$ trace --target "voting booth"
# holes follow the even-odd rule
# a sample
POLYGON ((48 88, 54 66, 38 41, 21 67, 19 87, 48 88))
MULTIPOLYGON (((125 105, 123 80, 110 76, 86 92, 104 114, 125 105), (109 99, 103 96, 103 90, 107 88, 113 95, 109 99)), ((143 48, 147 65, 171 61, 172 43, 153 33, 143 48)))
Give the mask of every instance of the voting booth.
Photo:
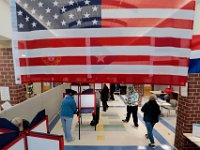
POLYGON ((90 88, 89 84, 84 84, 80 86, 79 84, 73 84, 70 86, 70 90, 71 89, 75 91, 79 92, 79 88, 80 88, 80 92, 84 91, 85 90, 90 88))
POLYGON ((27 129, 23 131, 19 131, 19 128, 15 126, 12 122, 4 118, 0 118, 0 149, 5 150, 36 150, 34 149, 41 150, 47 149, 50 150, 64 150, 64 145, 63 136, 57 135, 53 135, 49 134, 48 123, 48 116, 45 115, 45 110, 42 110, 33 118, 29 125, 27 129))
MULTIPOLYGON (((78 110, 78 115, 79 131, 79 140, 80 138, 80 125, 82 121, 82 117, 81 116, 86 113, 92 113, 96 114, 96 94, 94 89, 90 89, 89 86, 90 85, 71 85, 71 88, 73 89, 66 89, 66 93, 63 93, 63 96, 65 96, 69 94, 71 92, 73 92, 74 97, 78 110)), ((96 129, 96 124, 95 126, 95 131, 96 129)))

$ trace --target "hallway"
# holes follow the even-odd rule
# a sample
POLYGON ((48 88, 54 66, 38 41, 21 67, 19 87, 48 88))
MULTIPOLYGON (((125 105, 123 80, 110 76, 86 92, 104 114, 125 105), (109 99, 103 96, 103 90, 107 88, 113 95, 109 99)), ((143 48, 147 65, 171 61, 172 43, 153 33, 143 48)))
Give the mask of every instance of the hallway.
MULTIPOLYGON (((142 117, 143 115, 139 108, 138 114, 139 122, 139 126, 137 129, 133 124, 132 119, 130 119, 129 123, 123 123, 121 119, 124 119, 126 115, 126 108, 122 100, 123 97, 115 95, 115 101, 108 101, 109 109, 105 112, 102 111, 102 108, 100 108, 100 120, 96 130, 96 132, 94 126, 90 126, 90 122, 92 119, 92 114, 82 114, 82 122, 80 134, 80 139, 79 141, 78 121, 76 116, 74 116, 72 132, 76 140, 70 143, 65 142, 65 150, 73 150, 77 149, 82 150, 94 150, 92 149, 101 150, 99 149, 108 150, 130 150, 128 149, 135 150, 147 150, 153 148, 148 147, 149 140, 145 138, 146 129, 142 117)), ((155 125, 154 133, 156 149, 165 150, 169 150, 173 149, 175 134, 176 116, 174 111, 167 118, 165 110, 161 111, 166 115, 160 118, 160 122, 155 125)), ((58 118, 54 120, 50 126, 52 134, 56 134, 60 135, 64 133, 63 132, 59 116, 56 117, 58 118)), ((143 101, 144 103, 148 97, 143 97, 143 101)))

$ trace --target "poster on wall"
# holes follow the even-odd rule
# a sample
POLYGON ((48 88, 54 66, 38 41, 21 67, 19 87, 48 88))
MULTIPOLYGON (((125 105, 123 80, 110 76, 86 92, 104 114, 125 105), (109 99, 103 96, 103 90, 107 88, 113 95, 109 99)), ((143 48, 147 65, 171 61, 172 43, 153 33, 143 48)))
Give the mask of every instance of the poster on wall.
POLYGON ((10 99, 9 87, 0 87, 0 91, 1 95, 0 93, 1 96, 1 100, 4 101, 9 101, 10 99))

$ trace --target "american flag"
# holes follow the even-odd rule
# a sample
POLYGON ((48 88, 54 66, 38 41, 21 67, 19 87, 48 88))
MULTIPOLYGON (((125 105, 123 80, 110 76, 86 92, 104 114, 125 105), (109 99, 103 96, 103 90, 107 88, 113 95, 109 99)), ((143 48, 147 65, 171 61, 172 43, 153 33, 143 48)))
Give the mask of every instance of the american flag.
POLYGON ((191 49, 190 62, 189 67, 189 71, 190 75, 192 73, 200 73, 200 12, 199 14, 200 8, 200 1, 198 0, 197 2, 195 14, 194 23, 193 35, 192 40, 191 49))
POLYGON ((17 83, 44 81, 61 82, 80 82, 85 83, 92 82, 101 83, 99 82, 130 83, 141 84, 145 83, 179 85, 184 85, 187 78, 189 57, 190 55, 190 43, 192 34, 195 0, 16 0, 11 0, 11 4, 13 27, 13 52, 15 68, 15 77, 17 83))

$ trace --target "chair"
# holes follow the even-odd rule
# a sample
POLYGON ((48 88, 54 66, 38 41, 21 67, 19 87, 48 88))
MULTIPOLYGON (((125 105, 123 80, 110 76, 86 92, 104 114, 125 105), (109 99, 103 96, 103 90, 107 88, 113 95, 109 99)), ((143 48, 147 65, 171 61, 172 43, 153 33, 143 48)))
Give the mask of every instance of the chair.
POLYGON ((170 106, 162 106, 162 108, 166 109, 168 111, 167 116, 171 115, 170 114, 170 111, 173 110, 177 113, 177 104, 178 106, 177 101, 176 99, 171 99, 169 103, 172 105, 170 106))

